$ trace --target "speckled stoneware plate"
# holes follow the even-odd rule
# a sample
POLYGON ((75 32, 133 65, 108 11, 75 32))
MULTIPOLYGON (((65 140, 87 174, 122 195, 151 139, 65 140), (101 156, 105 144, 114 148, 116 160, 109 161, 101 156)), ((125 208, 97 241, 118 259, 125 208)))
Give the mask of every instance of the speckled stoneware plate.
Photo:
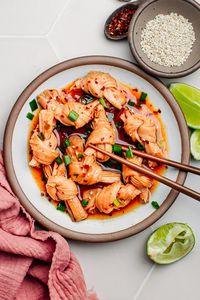
MULTIPOLYGON (((28 166, 27 150, 28 144, 27 140, 30 125, 30 121, 25 116, 30 109, 29 102, 45 89, 59 88, 74 80, 76 78, 84 75, 91 70, 97 70, 109 73, 123 82, 147 92, 150 99, 154 106, 161 109, 161 116, 166 129, 168 139, 169 151, 169 158, 187 164, 189 161, 189 147, 188 130, 182 113, 178 105, 169 91, 162 83, 148 75, 135 65, 127 61, 118 58, 99 56, 88 56, 65 61, 52 67, 37 77, 22 93, 11 111, 6 128, 4 140, 4 157, 8 178, 13 190, 20 200, 22 204, 33 217, 44 226, 49 229, 58 232, 64 236, 73 239, 94 242, 104 242, 124 238, 135 234, 143 230, 152 224, 163 215, 176 199, 178 192, 161 184, 160 183, 153 193, 151 200, 157 201, 161 206, 156 212, 150 204, 140 206, 124 215, 104 220, 91 219, 76 223, 71 221, 68 215, 59 211, 48 201, 41 196, 41 193, 32 175, 28 166)), ((172 168, 168 168, 165 174, 169 179, 176 180, 179 184, 183 184, 187 174, 172 168)))

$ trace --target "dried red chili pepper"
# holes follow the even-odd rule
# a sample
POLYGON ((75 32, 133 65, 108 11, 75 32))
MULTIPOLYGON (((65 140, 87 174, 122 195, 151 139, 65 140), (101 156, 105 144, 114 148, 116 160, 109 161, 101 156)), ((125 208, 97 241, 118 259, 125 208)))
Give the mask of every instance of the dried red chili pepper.
POLYGON ((113 36, 121 36, 127 34, 128 32, 129 25, 131 21, 132 17, 136 10, 137 9, 129 8, 125 8, 127 7, 123 8, 118 12, 117 12, 115 16, 113 16, 113 17, 108 25, 108 30, 110 35, 113 36))

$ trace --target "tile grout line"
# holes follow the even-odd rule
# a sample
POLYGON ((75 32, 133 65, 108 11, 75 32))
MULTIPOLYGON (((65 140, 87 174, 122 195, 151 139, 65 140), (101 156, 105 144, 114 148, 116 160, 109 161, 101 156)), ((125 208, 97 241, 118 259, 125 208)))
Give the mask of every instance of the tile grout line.
POLYGON ((67 6, 71 1, 72 0, 67 0, 63 7, 57 15, 53 23, 50 27, 49 31, 47 32, 46 37, 48 37, 48 36, 53 29, 56 24, 59 20, 60 18, 67 6))
POLYGON ((59 62, 61 62, 62 61, 57 52, 57 51, 54 46, 50 39, 49 40, 48 36, 44 35, 38 36, 40 35, 36 36, 38 35, 31 36, 21 35, 0 35, 0 39, 7 38, 11 39, 16 38, 30 39, 34 38, 32 39, 43 39, 47 41, 50 47, 54 53, 59 62))
POLYGON ((71 0, 67 0, 67 1, 64 5, 63 7, 57 15, 53 23, 50 27, 49 31, 46 34, 42 35, 22 35, 24 34, 20 35, 20 34, 15 35, 11 34, 5 35, 0 35, 0 38, 47 38, 49 34, 57 22, 60 18, 60 17, 69 3, 71 2, 71 0))
POLYGON ((12 39, 15 38, 13 39, 18 38, 28 38, 26 39, 31 38, 37 39, 36 38, 42 39, 40 38, 45 38, 45 35, 0 35, 0 38, 8 38, 12 39))
POLYGON ((145 277, 143 281, 139 287, 133 299, 133 300, 137 300, 145 285, 149 279, 152 273, 156 266, 155 262, 145 277))
POLYGON ((49 45, 54 53, 59 62, 63 61, 62 60, 58 53, 58 52, 55 47, 53 43, 48 37, 47 35, 45 38, 49 44, 49 45))

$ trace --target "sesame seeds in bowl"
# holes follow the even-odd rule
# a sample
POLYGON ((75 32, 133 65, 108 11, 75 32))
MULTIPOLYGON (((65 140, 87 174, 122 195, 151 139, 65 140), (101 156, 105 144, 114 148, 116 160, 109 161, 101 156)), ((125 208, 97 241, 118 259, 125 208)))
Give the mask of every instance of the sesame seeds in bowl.
POLYGON ((192 47, 195 40, 195 33, 192 24, 185 18, 181 15, 177 15, 176 13, 171 13, 167 15, 161 14, 157 15, 154 19, 147 22, 146 27, 142 30, 141 35, 141 47, 143 51, 151 61, 157 64, 165 66, 181 66, 187 59, 192 51, 192 47))
POLYGON ((191 73, 200 67, 200 5, 196 2, 192 0, 149 0, 140 6, 133 18, 130 25, 128 37, 131 50, 138 63, 148 72, 156 76, 171 78, 181 77, 191 73))

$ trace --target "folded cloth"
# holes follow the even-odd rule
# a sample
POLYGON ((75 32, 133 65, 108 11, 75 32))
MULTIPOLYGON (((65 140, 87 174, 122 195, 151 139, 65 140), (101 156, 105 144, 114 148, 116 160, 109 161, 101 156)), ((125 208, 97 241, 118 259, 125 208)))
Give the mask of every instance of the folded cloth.
POLYGON ((67 241, 57 233, 49 231, 35 229, 34 221, 31 217, 20 204, 18 199, 13 193, 7 181, 1 153, 0 154, 0 300, 10 300, 14 299, 19 300, 46 300, 50 299, 55 300, 67 299, 74 300, 98 300, 94 293, 88 296, 82 270, 77 260, 70 250, 67 241))

